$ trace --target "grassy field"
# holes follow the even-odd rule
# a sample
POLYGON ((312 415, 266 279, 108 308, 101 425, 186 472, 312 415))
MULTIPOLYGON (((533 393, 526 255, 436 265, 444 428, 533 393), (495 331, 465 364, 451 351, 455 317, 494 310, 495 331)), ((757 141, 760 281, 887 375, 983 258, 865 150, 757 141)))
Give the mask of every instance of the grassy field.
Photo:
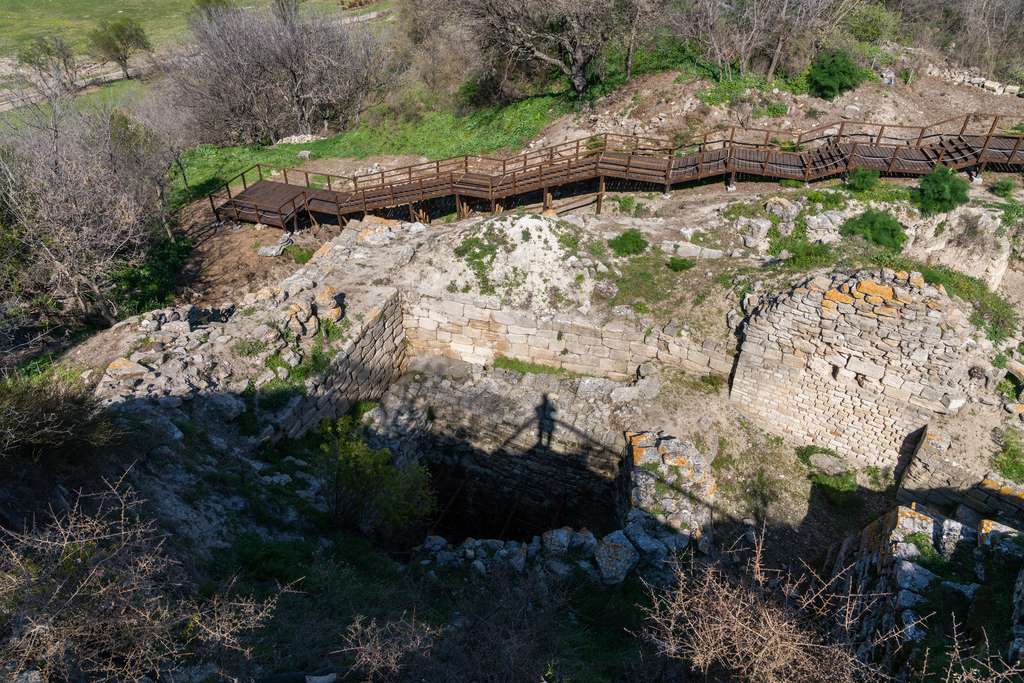
MULTIPOLYGON (((335 136, 305 144, 282 144, 272 148, 255 145, 219 148, 212 145, 200 145, 183 155, 193 198, 201 198, 255 163, 295 167, 299 150, 310 150, 315 158, 359 158, 387 154, 417 154, 436 160, 466 154, 483 154, 505 149, 516 151, 545 125, 569 109, 565 99, 558 94, 531 98, 507 106, 480 110, 464 115, 429 113, 416 123, 384 123, 376 126, 364 124, 335 136)), ((171 191, 171 205, 176 208, 187 202, 184 185, 177 175, 171 191)))
MULTIPOLYGON (((193 0, 120 0, 115 3, 98 0, 5 0, 0 7, 0 57, 14 54, 37 35, 63 36, 79 53, 86 50, 88 33, 99 21, 111 21, 128 15, 140 22, 157 49, 169 46, 183 35, 187 15, 193 0)), ((326 10, 338 7, 336 0, 307 0, 306 6, 326 10)), ((355 13, 379 10, 391 6, 392 1, 358 9, 355 13)), ((270 4, 268 0, 257 0, 240 4, 270 4)))

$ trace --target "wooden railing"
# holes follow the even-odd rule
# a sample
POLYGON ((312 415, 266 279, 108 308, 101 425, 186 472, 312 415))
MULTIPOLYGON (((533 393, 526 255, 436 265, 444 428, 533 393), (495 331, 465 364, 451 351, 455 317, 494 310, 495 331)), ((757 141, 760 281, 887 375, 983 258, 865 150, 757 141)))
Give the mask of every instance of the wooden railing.
MULTIPOLYGON (((870 147, 878 167, 890 172, 922 172, 899 163, 901 149, 924 150, 934 166, 950 160, 948 145, 951 141, 971 150, 971 162, 982 164, 995 158, 985 156, 993 140, 1000 138, 1014 143, 1009 160, 1021 149, 1024 127, 1012 130, 1010 122, 1024 123, 1024 116, 970 114, 923 126, 914 126, 847 121, 822 124, 801 132, 731 126, 676 141, 641 136, 606 134, 572 140, 504 159, 483 155, 467 155, 348 177, 298 169, 258 164, 238 174, 213 193, 235 208, 231 186, 248 188, 252 180, 267 180, 305 187, 323 193, 321 188, 312 188, 311 181, 322 178, 338 209, 357 203, 362 211, 395 204, 397 188, 403 204, 435 196, 445 184, 448 192, 494 199, 574 177, 573 172, 591 177, 621 173, 625 162, 625 177, 650 180, 662 172, 666 186, 672 183, 674 170, 697 167, 696 179, 733 172, 754 173, 772 177, 810 180, 847 170, 856 162, 858 151, 870 147), (844 156, 845 165, 830 164, 824 172, 812 172, 816 154, 826 152, 844 156), (737 158, 745 151, 767 152, 760 169, 750 167, 751 160, 737 158), (784 166, 802 171, 793 173, 776 170, 784 166), (721 150, 727 150, 724 166, 721 162, 721 150), (706 163, 717 164, 705 173, 706 163), (657 170, 650 164, 660 160, 657 170)), ((289 202, 279 207, 265 207, 245 202, 258 215, 260 210, 277 213, 280 219, 289 202)), ((967 163, 966 156, 948 163, 954 166, 967 163)), ((309 197, 303 192, 302 203, 306 205, 309 197)))

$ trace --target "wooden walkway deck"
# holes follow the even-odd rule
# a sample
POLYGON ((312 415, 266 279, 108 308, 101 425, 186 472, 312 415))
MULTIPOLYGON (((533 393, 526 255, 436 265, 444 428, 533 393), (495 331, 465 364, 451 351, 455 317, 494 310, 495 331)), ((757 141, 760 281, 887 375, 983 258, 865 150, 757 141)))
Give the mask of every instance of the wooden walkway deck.
POLYGON ((413 219, 415 206, 434 198, 454 197, 460 218, 465 213, 464 198, 489 200, 493 212, 505 198, 542 190, 544 208, 549 207, 551 187, 599 178, 598 213, 606 177, 661 184, 667 189, 678 183, 740 173, 770 178, 809 181, 837 175, 859 166, 890 174, 915 175, 927 173, 939 165, 957 169, 971 167, 980 172, 987 164, 1024 167, 1024 117, 972 114, 923 127, 898 126, 847 121, 822 125, 802 133, 732 127, 675 143, 667 140, 607 134, 568 142, 501 160, 483 156, 464 156, 359 176, 343 177, 263 165, 252 166, 208 197, 217 217, 282 227, 297 226, 300 212, 336 215, 341 224, 345 215, 407 205, 413 219))

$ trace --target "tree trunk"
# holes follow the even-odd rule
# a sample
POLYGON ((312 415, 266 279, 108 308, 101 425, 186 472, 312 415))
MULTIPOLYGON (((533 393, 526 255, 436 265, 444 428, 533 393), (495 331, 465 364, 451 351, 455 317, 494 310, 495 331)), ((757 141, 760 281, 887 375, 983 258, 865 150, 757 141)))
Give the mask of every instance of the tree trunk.
POLYGON ((104 295, 96 284, 88 278, 84 276, 79 276, 80 281, 90 289, 95 297, 97 304, 104 319, 112 328, 118 321, 111 310, 104 295))
POLYGON ((126 59, 122 61, 118 61, 118 65, 121 67, 123 77, 126 81, 130 79, 128 68, 128 60, 126 59))
POLYGON ((626 78, 627 82, 631 77, 632 64, 637 28, 640 16, 640 8, 638 3, 632 24, 627 52, 626 78))
POLYGON ((162 223, 168 237, 173 245, 177 246, 177 242, 170 229, 167 214, 165 198, 165 186, 161 183, 158 187, 158 203, 160 207, 160 215, 162 223))
POLYGON ((187 179, 187 175, 186 170, 181 160, 180 155, 175 155, 175 162, 181 172, 184 184, 185 184, 188 201, 192 201, 192 196, 189 184, 187 179))

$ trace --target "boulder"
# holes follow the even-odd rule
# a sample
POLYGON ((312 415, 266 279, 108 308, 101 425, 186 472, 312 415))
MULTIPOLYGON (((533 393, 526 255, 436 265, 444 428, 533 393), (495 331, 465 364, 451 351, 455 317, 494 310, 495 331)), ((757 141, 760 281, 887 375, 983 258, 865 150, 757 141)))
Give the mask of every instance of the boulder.
POLYGON ((265 257, 279 257, 283 252, 286 246, 280 245, 269 245, 267 246, 262 246, 258 251, 258 256, 265 257))
POLYGON ((595 559, 602 581, 608 585, 614 585, 622 582, 625 578, 636 566, 640 557, 632 544, 620 529, 606 536, 599 542, 595 554, 595 559))
POLYGON ((846 462, 841 458, 822 453, 815 453, 810 456, 809 461, 812 467, 821 470, 825 473, 831 475, 842 475, 846 470, 846 462))
POLYGON ((564 527, 562 528, 549 531, 543 534, 543 545, 545 553, 551 556, 557 557, 565 554, 569 548, 570 542, 570 538, 573 532, 570 527, 564 527))
POLYGON ((925 591, 930 583, 935 580, 940 579, 937 575, 919 565, 908 561, 902 560, 897 567, 895 578, 897 585, 900 589, 912 591, 918 593, 925 591))
POLYGON ((624 532, 629 541, 633 544, 638 551, 642 560, 645 564, 658 565, 664 560, 667 554, 667 549, 664 544, 650 537, 639 522, 633 522, 628 524, 624 532))
POLYGON ((769 213, 778 217, 784 222, 794 221, 800 212, 800 207, 787 199, 779 197, 771 197, 766 204, 766 209, 769 213))
POLYGON ((221 394, 215 394, 208 399, 208 403, 224 421, 229 422, 237 417, 246 410, 246 406, 244 402, 228 392, 221 394))

